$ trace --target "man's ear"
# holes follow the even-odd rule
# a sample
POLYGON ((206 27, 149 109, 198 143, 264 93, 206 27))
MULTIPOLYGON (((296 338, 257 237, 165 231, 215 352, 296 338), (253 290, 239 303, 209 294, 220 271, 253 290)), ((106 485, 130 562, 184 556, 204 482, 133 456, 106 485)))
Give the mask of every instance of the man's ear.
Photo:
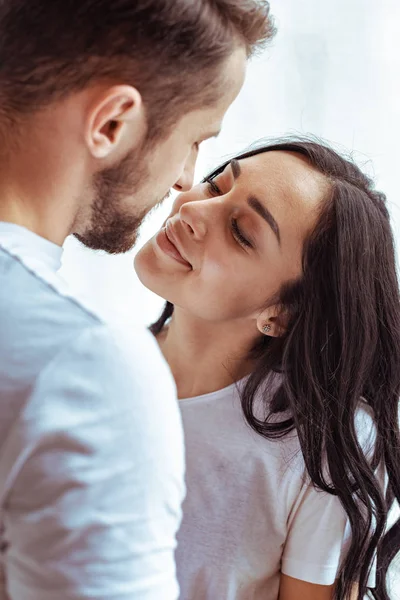
POLYGON ((91 104, 85 130, 85 140, 88 148, 93 158, 103 159, 120 152, 121 147, 127 144, 130 148, 137 145, 142 141, 146 127, 146 119, 141 95, 135 88, 127 85, 120 85, 109 88, 101 94, 96 96, 91 104), (137 135, 137 143, 131 138, 137 135))
POLYGON ((265 309, 257 318, 257 329, 264 335, 272 337, 280 337, 286 333, 289 320, 289 314, 285 311, 284 311, 282 306, 277 304, 265 309))

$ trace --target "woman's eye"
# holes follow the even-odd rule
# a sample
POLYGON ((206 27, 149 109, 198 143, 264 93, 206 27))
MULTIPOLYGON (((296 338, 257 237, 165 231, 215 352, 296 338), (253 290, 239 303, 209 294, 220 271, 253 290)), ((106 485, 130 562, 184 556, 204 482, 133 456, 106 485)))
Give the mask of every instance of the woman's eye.
POLYGON ((241 245, 246 247, 247 248, 251 248, 253 247, 251 243, 245 238, 240 229, 238 223, 237 219, 232 219, 231 225, 234 237, 241 245))
POLYGON ((220 189, 214 181, 213 179, 208 179, 204 181, 207 183, 207 184, 209 192, 213 195, 222 195, 222 193, 220 189))
MULTIPOLYGON (((231 223, 231 227, 234 239, 242 246, 246 248, 253 248, 252 244, 243 234, 238 224, 237 219, 232 219, 231 223)), ((214 180, 212 178, 204 180, 207 185, 209 193, 213 196, 219 196, 223 194, 222 192, 214 180)))

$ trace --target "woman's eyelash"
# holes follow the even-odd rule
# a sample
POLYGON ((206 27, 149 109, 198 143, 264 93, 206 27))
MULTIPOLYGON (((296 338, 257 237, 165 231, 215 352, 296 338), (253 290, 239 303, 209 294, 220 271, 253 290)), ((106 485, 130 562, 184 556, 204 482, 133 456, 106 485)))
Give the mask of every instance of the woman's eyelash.
MULTIPOLYGON (((232 231, 235 239, 237 240, 239 244, 247 248, 253 248, 252 244, 245 238, 240 229, 238 223, 237 219, 232 219, 231 224, 232 231)), ((208 184, 209 190, 211 194, 216 195, 223 195, 220 189, 214 181, 211 178, 204 181, 208 184)))
POLYGON ((241 245, 252 248, 252 244, 244 237, 239 227, 237 219, 232 219, 231 223, 232 229, 234 236, 241 245))
POLYGON ((222 193, 221 191, 214 181, 210 178, 205 180, 208 185, 210 192, 217 195, 221 195, 222 193))

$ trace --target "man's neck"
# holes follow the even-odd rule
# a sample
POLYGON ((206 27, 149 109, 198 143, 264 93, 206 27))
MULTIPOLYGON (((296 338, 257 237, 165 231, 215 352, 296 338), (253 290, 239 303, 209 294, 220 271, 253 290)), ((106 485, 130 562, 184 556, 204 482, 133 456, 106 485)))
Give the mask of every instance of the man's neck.
POLYGON ((224 388, 247 375, 253 370, 253 364, 247 357, 257 335, 255 324, 253 329, 249 323, 227 322, 222 324, 208 323, 189 317, 176 311, 168 325, 158 336, 158 343, 170 367, 177 386, 179 398, 186 398, 198 396, 224 388))
MULTIPOLYGON (((48 219, 42 215, 22 209, 14 203, 6 203, 5 206, 0 206, 0 221, 11 223, 25 228, 31 231, 37 235, 59 246, 62 246, 66 237, 65 232, 65 227, 61 226, 57 228, 57 224, 49 215, 48 219)), ((0 190, 0 198, 1 196, 1 188, 0 190)))
POLYGON ((66 238, 71 232, 72 225, 75 215, 73 204, 77 202, 74 192, 70 185, 65 185, 62 178, 57 178, 56 174, 51 172, 51 167, 47 173, 43 167, 36 169, 34 164, 24 166, 23 161, 16 165, 8 165, 0 170, 0 221, 12 223, 21 226, 46 239, 57 245, 62 246, 66 238))

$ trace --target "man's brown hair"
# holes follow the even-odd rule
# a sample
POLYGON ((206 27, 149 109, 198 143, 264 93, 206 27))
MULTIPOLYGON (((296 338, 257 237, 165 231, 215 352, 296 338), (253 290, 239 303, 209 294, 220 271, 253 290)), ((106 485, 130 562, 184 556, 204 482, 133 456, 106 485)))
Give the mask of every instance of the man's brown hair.
POLYGON ((0 123, 6 120, 17 122, 20 116, 34 111, 100 80, 134 85, 143 96, 149 119, 149 135, 153 137, 175 123, 183 113, 212 103, 218 98, 223 82, 217 80, 223 63, 237 45, 244 45, 249 56, 260 49, 273 37, 274 29, 267 0, 0 0, 0 123))

